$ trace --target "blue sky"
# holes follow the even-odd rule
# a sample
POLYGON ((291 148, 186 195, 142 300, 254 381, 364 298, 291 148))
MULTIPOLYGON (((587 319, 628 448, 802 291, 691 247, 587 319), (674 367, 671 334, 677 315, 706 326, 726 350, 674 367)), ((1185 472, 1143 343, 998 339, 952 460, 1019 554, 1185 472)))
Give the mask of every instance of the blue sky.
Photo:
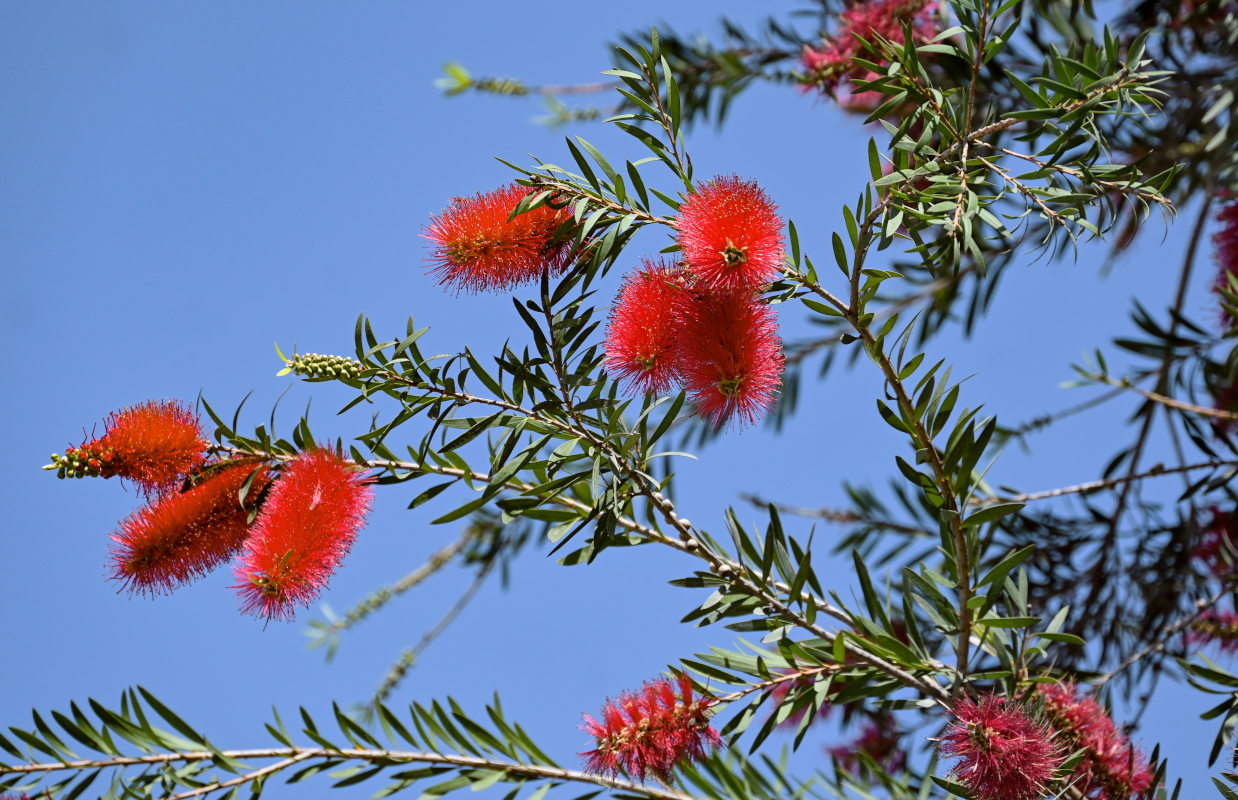
MULTIPOLYGON (((225 746, 259 746, 267 708, 318 710, 366 698, 392 661, 446 610, 469 579, 452 568, 347 636, 333 664, 304 649, 306 612, 294 624, 263 626, 238 614, 227 570, 159 600, 128 597, 103 578, 108 533, 139 501, 115 481, 59 482, 38 467, 116 409, 148 398, 204 396, 229 410, 252 390, 244 420, 258 425, 286 387, 274 346, 348 354, 357 313, 369 313, 380 335, 401 333, 408 314, 432 328, 426 350, 491 352, 521 329, 506 297, 446 295, 425 273, 422 225, 452 197, 498 186, 512 176, 495 158, 566 162, 562 136, 579 133, 621 159, 637 151, 599 124, 552 130, 534 123, 537 102, 468 96, 446 99, 432 86, 444 63, 458 59, 479 75, 517 75, 531 82, 587 82, 612 64, 605 40, 665 19, 680 30, 716 30, 718 14, 749 22, 793 8, 786 2, 657 3, 640 0, 623 4, 497 3, 148 3, 6 4, 0 8, 0 99, 7 117, 0 153, 0 331, 6 377, 0 410, 11 423, 1 485, 9 510, 0 547, 0 626, 9 645, 0 661, 0 722, 25 725, 31 708, 61 708, 90 696, 113 703, 123 688, 140 682, 225 746)), ((453 696, 475 711, 498 690, 507 710, 567 764, 586 743, 578 715, 710 643, 728 644, 733 633, 690 629, 675 623, 699 598, 665 584, 694 567, 671 554, 612 551, 590 568, 564 569, 535 551, 519 560, 507 593, 492 582, 411 673, 396 701, 453 696)), ((967 343, 947 334, 929 352, 952 357, 956 375, 972 374, 966 396, 1012 424, 1083 399, 1059 386, 1085 352, 1132 328, 1126 320, 1131 296, 1158 310, 1169 304, 1187 231, 1180 223, 1163 239, 1158 228, 1103 278, 1103 249, 1084 249, 1077 261, 1039 262, 1011 270, 980 335, 967 343)), ((862 364, 810 388, 782 438, 761 430, 732 435, 681 468, 680 505, 696 524, 720 531, 724 506, 749 489, 799 505, 842 505, 841 481, 883 486, 903 445, 873 412, 878 377, 862 364)), ((797 225, 805 248, 828 261, 829 235, 864 182, 867 132, 857 119, 792 88, 759 87, 737 101, 723 133, 700 127, 688 139, 699 176, 733 172, 759 181, 797 225)), ((397 579, 458 534, 452 526, 428 526, 447 506, 404 510, 421 485, 381 491, 370 523, 323 600, 342 612, 376 586, 397 579)), ((1009 451, 996 468, 997 482, 1034 490, 1093 479, 1122 438, 1129 402, 1106 417, 1071 420, 1037 439, 1032 454, 1009 451)), ((1167 680, 1144 721, 1149 746, 1159 735, 1190 797, 1205 792, 1204 757, 1215 729, 1196 718, 1211 703, 1167 680)), ((365 416, 333 417, 347 397, 332 386, 293 384, 277 416, 286 433, 310 398, 319 435, 350 435, 365 429, 365 416)), ((1207 266, 1201 265, 1187 308, 1208 318, 1207 266)), ((782 321, 788 337, 808 331, 799 307, 786 306, 782 321)), ((843 563, 821 569, 845 596, 851 581, 843 563)), ((637 241, 630 260, 664 246, 658 234, 637 241)))

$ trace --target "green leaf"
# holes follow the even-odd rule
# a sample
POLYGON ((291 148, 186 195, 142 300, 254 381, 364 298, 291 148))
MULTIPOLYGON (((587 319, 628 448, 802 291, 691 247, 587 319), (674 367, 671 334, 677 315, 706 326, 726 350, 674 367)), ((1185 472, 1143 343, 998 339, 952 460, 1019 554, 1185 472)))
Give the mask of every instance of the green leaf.
POLYGON ((1004 628, 1020 628, 1029 627, 1040 622, 1041 618, 1027 616, 1029 617, 1010 617, 1006 618, 992 617, 977 620, 977 622, 991 627, 1004 628))
POLYGON ((1086 646, 1086 640, 1076 635, 1062 632, 1053 633, 1045 632, 1035 633, 1032 636, 1055 642, 1080 646, 1086 646))

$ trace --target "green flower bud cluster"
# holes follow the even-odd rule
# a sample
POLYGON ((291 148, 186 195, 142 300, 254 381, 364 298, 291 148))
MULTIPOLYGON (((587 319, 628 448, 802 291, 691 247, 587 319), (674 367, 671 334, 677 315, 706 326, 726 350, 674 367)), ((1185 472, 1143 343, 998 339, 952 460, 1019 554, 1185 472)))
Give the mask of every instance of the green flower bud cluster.
POLYGON ((359 379, 363 368, 362 363, 355 359, 338 356, 313 353, 294 354, 288 364, 291 369, 298 374, 314 378, 326 378, 330 379, 343 378, 359 379))
POLYGON ((63 456, 57 453, 51 453, 51 463, 43 468, 49 470, 56 470, 58 478, 108 477, 113 474, 110 468, 114 455, 112 449, 98 450, 86 445, 79 448, 69 448, 63 456))
POLYGON ((520 80, 507 77, 483 77, 472 82, 476 91, 502 95, 517 96, 523 96, 528 94, 529 90, 520 80))

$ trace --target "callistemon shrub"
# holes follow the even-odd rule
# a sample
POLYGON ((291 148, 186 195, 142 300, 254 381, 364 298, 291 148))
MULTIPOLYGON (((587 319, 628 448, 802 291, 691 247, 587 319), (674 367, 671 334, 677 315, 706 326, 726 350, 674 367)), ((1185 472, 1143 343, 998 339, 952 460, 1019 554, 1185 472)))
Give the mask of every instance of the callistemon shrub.
MULTIPOLYGON (((1061 1, 837 0, 753 34, 728 25, 725 45, 674 36, 625 37, 603 85, 617 87, 599 148, 573 130, 564 150, 503 173, 516 182, 457 198, 424 221, 421 271, 410 253, 381 270, 340 274, 409 320, 361 317, 332 354, 292 352, 279 373, 343 398, 329 440, 307 413, 280 432, 200 405, 215 424, 209 444, 184 404, 153 401, 122 411, 49 466, 62 476, 118 476, 140 488, 139 508, 113 532, 109 577, 133 595, 160 595, 228 562, 227 611, 287 622, 319 600, 356 545, 376 495, 428 515, 404 537, 385 537, 378 567, 405 576, 362 597, 347 613, 310 622, 312 641, 332 653, 356 623, 449 566, 474 577, 455 602, 404 605, 396 632, 410 644, 382 678, 345 691, 361 710, 315 724, 313 706, 270 720, 271 742, 221 745, 136 687, 115 712, 96 702, 0 729, 0 789, 65 800, 96 793, 125 798, 254 795, 281 779, 330 774, 340 787, 385 779, 366 793, 437 799, 466 788, 513 800, 823 800, 830 798, 1017 800, 1148 800, 1175 795, 1169 765, 1149 736, 1166 724, 1127 729, 1107 711, 1140 703, 1162 675, 1215 695, 1174 712, 1211 718, 1218 737, 1182 769, 1238 786, 1228 762, 1238 710, 1238 677, 1223 663, 1238 651, 1233 538, 1238 445, 1238 332, 1191 318, 1235 301, 1238 213, 1221 190, 1238 186, 1238 127, 1232 123, 1238 28, 1232 2, 1130 2, 1094 27, 1091 4, 1061 1), (566 753, 540 748, 498 701, 474 714, 479 697, 434 699, 434 685, 403 686, 428 644, 456 619, 454 663, 528 693, 507 706, 542 710, 537 726, 571 734, 580 707, 556 708, 557 696, 641 660, 666 674, 605 701, 566 753), (1105 236, 1182 209, 1197 216, 1175 280, 1145 281, 1117 269, 1087 318, 1063 320, 1064 298, 1090 289, 1105 236), (547 556, 594 579, 573 592, 514 575, 507 590, 543 592, 541 613, 513 621, 501 600, 481 613, 457 616, 467 600, 496 602, 482 587, 547 556), (1072 367, 1051 355, 1061 326, 1090 353, 1070 376, 1089 397, 1042 396, 1072 367), (750 138, 718 138, 712 153, 691 152, 702 123, 740 120, 750 138), (517 626, 544 669, 519 672, 503 626, 517 626), (657 616, 698 626, 706 646, 659 636, 657 616), (1140 294, 1132 323, 1112 332, 1099 326, 1130 293, 1140 294), (1021 446, 1046 466, 1033 486, 1014 486, 1021 446), (1014 279, 1024 262, 1078 252, 1078 262, 1014 279), (424 325, 436 315, 459 323, 448 340, 424 325), (759 81, 774 84, 758 105, 737 96, 759 81), (1045 285, 1011 301, 997 293, 1042 279, 1045 285), (565 621, 568 606, 589 612, 587 631, 565 621), (650 600, 668 578, 685 600, 650 600), (1210 245, 1222 278, 1196 267, 1210 245), (781 87, 794 114, 764 107, 781 87), (1067 454, 1038 437, 1048 429, 1068 440, 1067 454), (790 127, 821 108, 811 136, 790 127), (837 106, 872 108, 868 125, 837 106), (748 179, 771 163, 791 174, 748 179), (982 345, 951 361, 966 335, 982 345)), ((480 78, 451 67, 453 91, 552 94, 562 87, 480 78)), ((503 62, 518 67, 537 54, 566 64, 564 39, 516 40, 503 62)), ((284 299, 233 294, 214 312, 231 326, 284 299)), ((60 663, 17 632, 5 663, 60 663)), ((194 622, 180 617, 149 641, 180 647, 194 622)), ((222 652, 252 676, 266 663, 226 642, 222 652)), ((1155 242, 1158 266, 1178 236, 1155 242)))

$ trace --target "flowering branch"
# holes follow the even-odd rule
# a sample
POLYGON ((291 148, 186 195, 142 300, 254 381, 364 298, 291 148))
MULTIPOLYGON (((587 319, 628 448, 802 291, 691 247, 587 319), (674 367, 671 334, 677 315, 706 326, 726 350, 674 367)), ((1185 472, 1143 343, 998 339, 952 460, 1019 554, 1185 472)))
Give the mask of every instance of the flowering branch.
POLYGON ((392 599, 412 589, 442 569, 446 565, 476 537, 470 528, 461 537, 432 554, 426 562, 394 583, 378 589, 347 612, 344 617, 320 624, 322 636, 326 639, 333 638, 343 631, 357 624, 384 606, 392 599))

